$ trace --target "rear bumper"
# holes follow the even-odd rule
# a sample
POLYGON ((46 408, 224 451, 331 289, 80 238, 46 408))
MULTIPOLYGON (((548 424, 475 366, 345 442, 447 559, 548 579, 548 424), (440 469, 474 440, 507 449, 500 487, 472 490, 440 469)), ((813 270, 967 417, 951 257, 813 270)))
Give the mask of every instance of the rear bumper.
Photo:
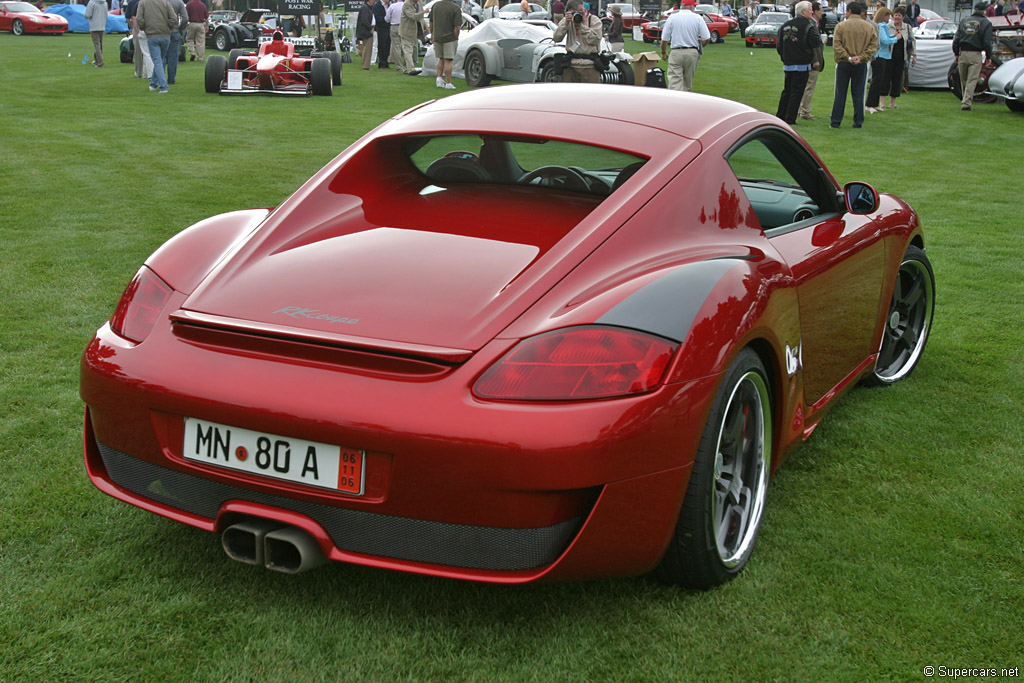
POLYGON ((331 560, 434 575, 503 583, 643 574, 657 565, 672 534, 717 376, 668 385, 650 394, 624 399, 556 405, 495 404, 474 400, 467 387, 504 348, 486 349, 443 376, 389 380, 315 363, 307 365, 211 351, 157 332, 139 348, 119 341, 105 326, 87 349, 82 362, 81 394, 87 405, 84 433, 85 464, 91 481, 106 494, 171 519, 216 533, 243 517, 263 517, 307 530, 331 560), (360 497, 198 463, 182 457, 185 416, 238 427, 357 448, 366 452, 366 490, 360 497))
POLYGON ((335 561, 437 576, 504 584, 642 574, 653 569, 664 553, 689 476, 690 465, 597 488, 583 513, 544 527, 510 528, 448 523, 355 510, 248 489, 166 468, 118 451, 95 441, 87 410, 84 441, 86 470, 92 482, 102 491, 118 499, 170 519, 216 533, 245 518, 260 518, 303 529, 313 537, 326 557, 335 561))

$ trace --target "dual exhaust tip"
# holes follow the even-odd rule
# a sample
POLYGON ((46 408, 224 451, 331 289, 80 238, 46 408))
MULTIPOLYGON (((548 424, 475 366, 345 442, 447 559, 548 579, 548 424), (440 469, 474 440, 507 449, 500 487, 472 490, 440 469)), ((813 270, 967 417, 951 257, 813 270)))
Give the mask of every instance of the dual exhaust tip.
POLYGON ((253 518, 230 526, 221 534, 222 545, 227 555, 237 561, 285 573, 296 574, 315 568, 328 562, 319 545, 309 534, 301 529, 266 520, 253 518))

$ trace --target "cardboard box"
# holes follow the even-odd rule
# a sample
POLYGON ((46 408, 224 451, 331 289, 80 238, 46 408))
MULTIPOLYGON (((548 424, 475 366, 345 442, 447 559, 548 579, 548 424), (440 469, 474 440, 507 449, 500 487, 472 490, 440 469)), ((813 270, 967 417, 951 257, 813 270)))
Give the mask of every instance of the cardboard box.
POLYGON ((647 71, 659 65, 660 59, 660 55, 656 52, 645 52, 634 55, 632 65, 634 71, 635 85, 640 86, 645 86, 647 71))

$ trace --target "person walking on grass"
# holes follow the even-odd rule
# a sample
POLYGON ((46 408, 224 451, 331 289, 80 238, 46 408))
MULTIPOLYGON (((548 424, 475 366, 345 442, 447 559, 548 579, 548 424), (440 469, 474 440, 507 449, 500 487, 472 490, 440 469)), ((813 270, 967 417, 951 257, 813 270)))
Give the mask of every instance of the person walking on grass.
POLYGON ((784 77, 784 87, 780 97, 776 116, 791 125, 795 124, 800 103, 807 85, 809 74, 814 64, 815 50, 821 47, 821 40, 816 23, 813 19, 812 6, 810 0, 804 0, 794 5, 795 16, 780 27, 777 38, 777 51, 783 63, 784 77))
POLYGON ((963 92, 961 104, 961 111, 970 111, 983 64, 990 64, 993 47, 993 30, 991 22, 984 16, 986 3, 980 2, 975 5, 973 14, 962 20, 954 37, 952 47, 963 92))
POLYGON ((836 67, 834 100, 830 121, 831 128, 839 128, 843 119, 848 90, 852 96, 854 112, 853 127, 857 129, 861 128, 864 120, 864 96, 867 66, 879 48, 878 29, 864 18, 866 7, 857 0, 848 3, 846 18, 837 25, 833 38, 833 51, 836 67))
MULTIPOLYGON (((811 69, 808 73, 808 80, 798 108, 798 117, 805 120, 815 120, 812 111, 812 99, 818 76, 824 70, 823 42, 813 52, 811 69)), ((813 20, 820 26, 823 11, 819 2, 815 0, 811 3, 813 20)))
POLYGON ((165 60, 168 56, 171 32, 177 30, 178 16, 168 0, 140 0, 137 10, 136 18, 140 31, 145 32, 150 54, 153 64, 152 74, 149 84, 150 91, 157 91, 161 94, 167 94, 169 90, 165 68, 165 60))
POLYGON ((94 53, 94 58, 92 62, 95 67, 105 67, 103 55, 103 38, 106 27, 108 12, 105 0, 89 0, 84 14, 85 18, 89 20, 90 35, 92 40, 94 53))
POLYGON ((205 43, 209 13, 203 0, 190 0, 186 4, 186 9, 188 16, 188 25, 186 31, 186 42, 190 56, 190 60, 203 62, 205 55, 205 43))
POLYGON ((437 60, 437 72, 436 83, 437 87, 452 90, 456 88, 451 81, 454 60, 463 19, 460 6, 453 0, 439 0, 431 7, 430 18, 430 31, 435 53, 437 60))

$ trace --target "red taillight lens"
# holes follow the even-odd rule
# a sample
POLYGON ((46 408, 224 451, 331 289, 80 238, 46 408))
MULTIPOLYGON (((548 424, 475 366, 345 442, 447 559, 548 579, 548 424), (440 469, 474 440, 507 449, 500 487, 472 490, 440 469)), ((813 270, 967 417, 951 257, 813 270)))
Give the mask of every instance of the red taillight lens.
POLYGON ((170 297, 173 289, 144 265, 134 277, 124 292, 110 321, 111 329, 120 336, 135 342, 142 342, 152 330, 160 313, 170 297))
POLYGON ((480 377, 472 390, 480 398, 511 400, 576 400, 622 396, 650 391, 659 383, 678 345, 663 338, 621 328, 588 326, 558 330, 540 335, 522 341, 480 377))

